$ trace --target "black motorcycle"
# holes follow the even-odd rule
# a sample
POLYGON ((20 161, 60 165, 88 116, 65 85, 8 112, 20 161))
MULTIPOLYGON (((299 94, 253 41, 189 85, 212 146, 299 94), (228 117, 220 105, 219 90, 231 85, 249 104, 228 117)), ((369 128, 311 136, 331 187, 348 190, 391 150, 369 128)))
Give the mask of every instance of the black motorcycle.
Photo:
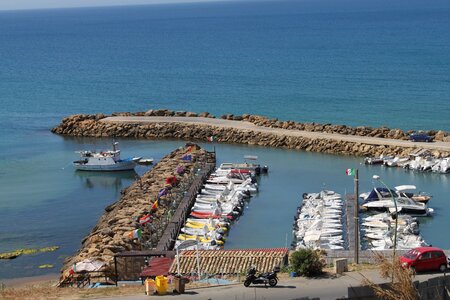
POLYGON ((272 270, 274 271, 258 274, 257 275, 257 271, 255 267, 251 267, 248 271, 246 278, 244 282, 244 286, 247 287, 251 285, 249 284, 265 284, 267 287, 267 284, 272 287, 276 286, 278 282, 277 274, 280 270, 280 269, 276 267, 272 270))

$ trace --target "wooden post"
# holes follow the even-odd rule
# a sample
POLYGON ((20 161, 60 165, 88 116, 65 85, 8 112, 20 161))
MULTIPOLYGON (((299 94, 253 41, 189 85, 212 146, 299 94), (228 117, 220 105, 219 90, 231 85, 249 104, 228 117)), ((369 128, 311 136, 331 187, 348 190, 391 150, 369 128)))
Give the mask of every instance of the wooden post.
POLYGON ((354 215, 355 221, 355 253, 354 262, 359 265, 359 208, 358 204, 359 186, 359 182, 358 169, 355 169, 355 175, 354 179, 355 191, 355 217, 354 215))
POLYGON ((114 256, 114 260, 115 276, 115 285, 118 286, 118 277, 117 264, 117 260, 116 256, 114 256))

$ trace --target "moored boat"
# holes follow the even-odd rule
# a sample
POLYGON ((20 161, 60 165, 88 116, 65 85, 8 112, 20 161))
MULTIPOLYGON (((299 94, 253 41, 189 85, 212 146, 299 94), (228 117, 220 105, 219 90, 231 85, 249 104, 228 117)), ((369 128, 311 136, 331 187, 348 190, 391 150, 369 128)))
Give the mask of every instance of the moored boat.
POLYGON ((133 170, 140 159, 140 157, 132 158, 121 159, 120 154, 120 150, 117 148, 118 142, 113 142, 113 150, 99 151, 101 152, 91 151, 79 151, 80 156, 80 160, 74 161, 73 164, 76 170, 89 171, 118 171, 133 170))

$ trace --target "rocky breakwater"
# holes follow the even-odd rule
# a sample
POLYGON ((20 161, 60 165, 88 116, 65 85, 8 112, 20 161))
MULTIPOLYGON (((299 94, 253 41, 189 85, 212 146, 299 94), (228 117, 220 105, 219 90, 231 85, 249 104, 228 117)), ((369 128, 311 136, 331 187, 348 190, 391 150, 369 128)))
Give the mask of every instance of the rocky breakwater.
MULTIPOLYGON (((250 122, 258 126, 291 130, 297 130, 311 132, 321 132, 370 137, 387 138, 391 139, 408 140, 410 134, 416 131, 410 130, 393 129, 384 126, 376 128, 368 126, 360 126, 354 127, 329 123, 325 124, 291 121, 284 121, 277 118, 269 118, 265 116, 248 114, 237 115, 231 114, 222 114, 219 119, 239 121, 245 121, 250 122)), ((194 117, 217 118, 208 112, 203 112, 199 113, 184 111, 174 111, 166 109, 151 109, 145 112, 116 112, 111 114, 111 116, 140 116, 189 117, 194 117)), ((436 141, 450 142, 450 133, 440 130, 427 130, 423 132, 430 136, 436 141)), ((89 118, 99 119, 107 117, 107 115, 101 114, 90 115, 89 118)), ((75 115, 68 118, 74 119, 86 117, 86 115, 75 115)), ((63 126, 64 120, 61 124, 63 126)))
MULTIPOLYGON (((214 136, 218 142, 239 143, 272 147, 276 147, 334 154, 365 156, 374 156, 385 155, 406 156, 417 149, 415 144, 411 144, 411 147, 386 145, 379 145, 360 142, 352 142, 329 138, 309 138, 289 133, 303 131, 308 132, 329 133, 350 136, 362 136, 402 140, 407 138, 409 131, 405 132, 398 129, 359 127, 354 128, 341 125, 302 123, 291 121, 280 121, 260 116, 246 114, 241 116, 229 115, 222 115, 221 119, 237 121, 246 121, 261 127, 279 128, 284 130, 284 134, 278 134, 271 132, 259 132, 251 130, 213 126, 206 123, 200 124, 190 124, 173 122, 153 123, 117 122, 101 122, 105 115, 98 114, 96 115, 74 115, 66 118, 56 127, 51 131, 55 133, 76 136, 107 137, 125 137, 155 139, 164 138, 176 138, 188 140, 206 141, 208 137, 214 136)), ((188 116, 193 118, 201 116, 214 118, 208 113, 199 114, 164 110, 152 110, 145 113, 115 113, 114 116, 188 116)), ((448 133, 441 131, 427 132, 433 136, 435 140, 450 141, 448 133)), ((450 155, 450 152, 433 150, 432 154, 436 157, 445 157, 450 155)))
POLYGON ((113 272, 113 258, 115 254, 123 251, 151 249, 155 247, 174 211, 181 200, 183 193, 189 186, 194 177, 194 171, 203 165, 212 155, 194 144, 186 144, 186 146, 178 149, 167 155, 150 170, 130 186, 122 191, 120 199, 116 202, 106 207, 105 212, 91 232, 82 241, 82 247, 76 254, 65 260, 62 270, 62 280, 69 276, 75 264, 86 259, 94 259, 106 263, 106 271, 113 272))

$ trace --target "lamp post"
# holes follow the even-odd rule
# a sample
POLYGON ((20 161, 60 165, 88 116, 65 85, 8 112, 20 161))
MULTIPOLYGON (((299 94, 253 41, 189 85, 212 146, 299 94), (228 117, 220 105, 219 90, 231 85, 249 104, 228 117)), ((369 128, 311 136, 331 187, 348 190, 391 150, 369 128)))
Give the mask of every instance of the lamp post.
MULTIPOLYGON (((395 198, 390 188, 381 180, 380 176, 376 175, 373 175, 373 179, 378 180, 389 192, 394 203, 395 209, 395 223, 394 236, 393 255, 392 262, 394 268, 394 266, 396 254, 397 236, 398 220, 398 212, 397 203, 395 198)), ((394 279, 394 271, 392 274, 392 283, 394 279)))

